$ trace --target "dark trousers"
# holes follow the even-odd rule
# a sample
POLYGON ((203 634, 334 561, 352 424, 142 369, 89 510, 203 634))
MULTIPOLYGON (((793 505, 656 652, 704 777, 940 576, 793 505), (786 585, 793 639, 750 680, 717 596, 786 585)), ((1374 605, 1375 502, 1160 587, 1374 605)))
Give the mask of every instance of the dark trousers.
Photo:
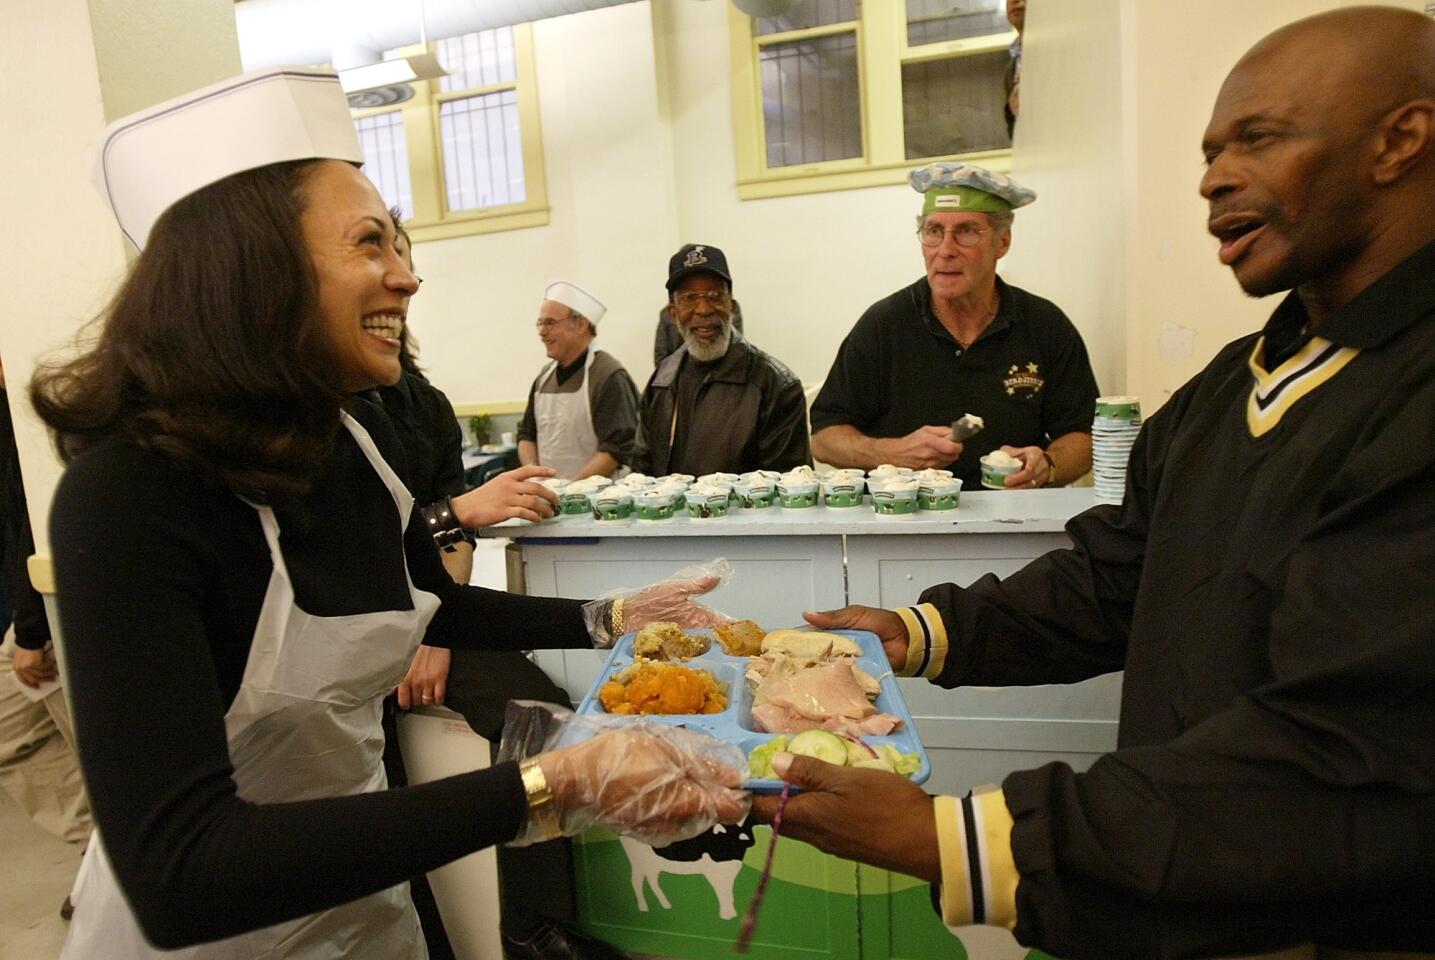
MULTIPOLYGON (((480 651, 453 649, 444 706, 461 713, 475 732, 489 741, 495 757, 502 735, 506 707, 509 700, 538 700, 572 708, 568 695, 522 653, 511 651, 480 651)), ((503 932, 520 941, 527 941, 547 918, 574 924, 577 915, 570 841, 563 839, 521 848, 497 847, 503 932)), ((420 876, 410 887, 428 943, 431 960, 444 960, 454 957, 425 878, 420 876)), ((386 709, 386 740, 385 761, 391 786, 406 783, 391 715, 397 711, 386 709)))

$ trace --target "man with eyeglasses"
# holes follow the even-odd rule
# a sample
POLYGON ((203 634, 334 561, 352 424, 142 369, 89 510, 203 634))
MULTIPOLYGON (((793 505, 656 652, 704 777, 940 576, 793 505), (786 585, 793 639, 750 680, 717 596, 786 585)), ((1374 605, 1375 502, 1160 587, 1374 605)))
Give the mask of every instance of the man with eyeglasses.
POLYGON ((785 470, 812 462, 804 394, 800 379, 781 363, 747 342, 733 324, 732 280, 724 252, 707 244, 686 244, 670 259, 667 286, 672 314, 684 344, 657 367, 643 394, 633 468, 647 474, 687 473, 697 476, 717 472, 743 472, 759 469, 785 470))
POLYGON ((911 171, 909 182, 925 199, 916 229, 926 267, 925 277, 869 307, 842 344, 812 409, 813 449, 818 459, 834 466, 870 469, 885 463, 914 468, 950 468, 969 490, 980 485, 979 458, 999 448, 1021 460, 1023 468, 1005 479, 1007 490, 1067 484, 1085 474, 1091 466, 1091 431, 1097 387, 1084 343, 1069 319, 1055 304, 1002 281, 996 274, 996 263, 1010 249, 1013 209, 1034 201, 1035 193, 998 173, 960 162, 938 162, 911 171), (949 424, 966 413, 982 417, 984 430, 963 444, 952 439, 949 424))
POLYGON ((577 284, 560 281, 548 285, 536 325, 550 362, 541 370, 530 391, 528 403, 517 430, 520 464, 550 466, 559 478, 578 479, 597 475, 612 476, 631 459, 639 402, 636 387, 620 361, 603 351, 590 349, 606 306, 577 284))

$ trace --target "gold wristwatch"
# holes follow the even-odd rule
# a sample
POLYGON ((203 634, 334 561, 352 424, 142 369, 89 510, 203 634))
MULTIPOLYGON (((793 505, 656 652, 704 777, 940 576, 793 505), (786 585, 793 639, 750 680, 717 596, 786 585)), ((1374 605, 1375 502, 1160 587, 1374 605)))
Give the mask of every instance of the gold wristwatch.
POLYGON ((553 792, 547 781, 537 757, 531 757, 519 763, 519 770, 526 797, 527 811, 527 822, 533 826, 538 836, 545 839, 559 836, 561 831, 553 792))

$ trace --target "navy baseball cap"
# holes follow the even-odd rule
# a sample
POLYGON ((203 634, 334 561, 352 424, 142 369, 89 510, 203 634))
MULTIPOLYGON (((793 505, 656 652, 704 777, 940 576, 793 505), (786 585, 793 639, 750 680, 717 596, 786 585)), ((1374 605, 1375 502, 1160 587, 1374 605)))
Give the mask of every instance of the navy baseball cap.
POLYGON ((669 260, 669 275, 666 286, 669 293, 687 276, 699 272, 707 272, 718 276, 723 279, 731 290, 732 280, 725 256, 720 249, 710 245, 698 244, 685 244, 669 260))

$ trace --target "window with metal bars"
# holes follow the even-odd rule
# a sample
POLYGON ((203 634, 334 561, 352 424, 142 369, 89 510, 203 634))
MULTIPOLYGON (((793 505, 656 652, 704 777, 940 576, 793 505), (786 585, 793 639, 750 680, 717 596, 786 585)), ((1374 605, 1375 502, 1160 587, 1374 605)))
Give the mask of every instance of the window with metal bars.
POLYGON ((388 203, 398 205, 408 217, 407 227, 416 241, 547 223, 547 216, 530 26, 518 25, 440 40, 430 47, 449 75, 434 81, 413 84, 413 96, 392 107, 356 113, 355 121, 366 156, 365 168, 388 203))
POLYGON ((730 16, 733 43, 748 51, 747 66, 735 70, 733 95, 740 197, 753 198, 900 182, 914 161, 962 156, 1001 170, 1009 163, 1010 140, 1003 115, 1008 49, 1015 36, 1005 17, 1004 0, 803 0, 778 17, 752 18, 735 11, 730 16))

